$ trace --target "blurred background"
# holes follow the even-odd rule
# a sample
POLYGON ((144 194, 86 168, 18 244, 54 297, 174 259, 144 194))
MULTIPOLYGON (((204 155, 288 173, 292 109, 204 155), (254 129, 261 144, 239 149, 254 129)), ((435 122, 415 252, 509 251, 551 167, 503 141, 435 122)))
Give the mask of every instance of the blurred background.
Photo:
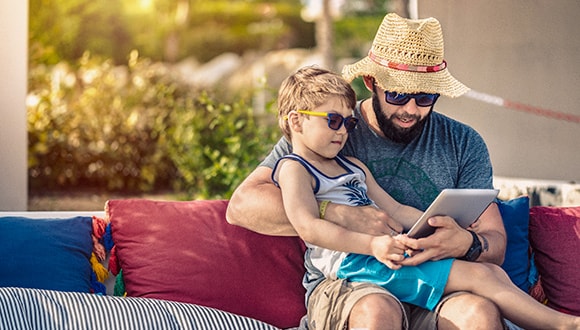
MULTIPOLYGON (((26 4, 0 4, 0 35, 5 51, 0 56, 0 140, 0 210, 46 209, 101 209, 108 198, 138 197, 172 199, 226 198, 271 148, 280 135, 275 120, 275 96, 281 80, 301 66, 314 64, 340 71, 342 66, 366 55, 377 28, 388 11, 407 17, 436 17, 442 23, 450 72, 473 90, 469 95, 453 100, 442 98, 436 109, 477 129, 488 143, 498 184, 511 194, 519 194, 534 185, 577 188, 574 184, 580 177, 580 137, 579 82, 580 22, 580 2, 573 0, 497 1, 308 0, 261 1, 125 0, 110 2, 78 0, 49 1, 31 0, 26 4)), ((360 99, 368 96, 360 81, 353 82, 360 99)))

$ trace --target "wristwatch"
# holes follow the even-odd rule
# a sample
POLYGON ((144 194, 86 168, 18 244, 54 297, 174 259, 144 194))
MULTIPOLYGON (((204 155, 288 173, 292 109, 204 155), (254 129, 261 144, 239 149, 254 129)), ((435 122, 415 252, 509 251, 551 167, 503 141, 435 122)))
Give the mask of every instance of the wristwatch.
POLYGON ((472 231, 468 230, 469 234, 470 232, 473 238, 473 241, 470 247, 465 255, 461 258, 460 259, 468 261, 475 261, 479 257, 482 252, 482 245, 476 233, 472 231))

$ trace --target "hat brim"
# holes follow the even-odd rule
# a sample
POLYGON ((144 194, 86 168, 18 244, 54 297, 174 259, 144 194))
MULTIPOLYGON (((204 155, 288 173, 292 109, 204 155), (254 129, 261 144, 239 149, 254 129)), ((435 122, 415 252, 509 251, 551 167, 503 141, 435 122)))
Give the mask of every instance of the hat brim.
POLYGON ((350 82, 360 76, 370 76, 374 77, 378 86, 385 90, 394 91, 401 93, 435 93, 447 96, 453 98, 458 97, 469 91, 470 89, 453 77, 449 72, 447 68, 437 72, 418 72, 404 71, 390 68, 380 65, 373 61, 368 56, 357 62, 349 65, 345 65, 342 71, 343 78, 350 82))

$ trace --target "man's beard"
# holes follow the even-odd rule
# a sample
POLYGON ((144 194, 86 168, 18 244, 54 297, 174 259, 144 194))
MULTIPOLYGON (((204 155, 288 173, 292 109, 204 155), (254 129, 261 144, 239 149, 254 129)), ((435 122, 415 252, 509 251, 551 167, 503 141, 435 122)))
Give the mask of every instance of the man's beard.
POLYGON ((433 106, 426 117, 422 119, 416 115, 412 115, 400 116, 399 119, 416 119, 416 124, 408 128, 402 128, 393 124, 393 117, 396 117, 395 113, 390 119, 382 112, 379 98, 377 93, 375 92, 372 97, 372 102, 373 110, 377 119, 378 124, 385 137, 397 143, 408 143, 420 135, 433 109, 433 106))

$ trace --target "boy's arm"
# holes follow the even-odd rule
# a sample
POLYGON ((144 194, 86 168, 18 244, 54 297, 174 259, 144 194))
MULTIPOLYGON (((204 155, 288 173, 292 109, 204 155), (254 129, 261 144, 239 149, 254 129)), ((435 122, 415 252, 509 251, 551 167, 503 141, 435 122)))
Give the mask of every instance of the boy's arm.
POLYGON ((328 221, 319 218, 319 208, 312 187, 312 176, 299 162, 287 161, 280 165, 278 181, 280 186, 284 207, 290 221, 302 239, 307 242, 328 249, 345 252, 372 255, 392 268, 400 268, 393 261, 397 262, 402 260, 405 246, 390 236, 383 236, 379 237, 352 231, 328 221))

